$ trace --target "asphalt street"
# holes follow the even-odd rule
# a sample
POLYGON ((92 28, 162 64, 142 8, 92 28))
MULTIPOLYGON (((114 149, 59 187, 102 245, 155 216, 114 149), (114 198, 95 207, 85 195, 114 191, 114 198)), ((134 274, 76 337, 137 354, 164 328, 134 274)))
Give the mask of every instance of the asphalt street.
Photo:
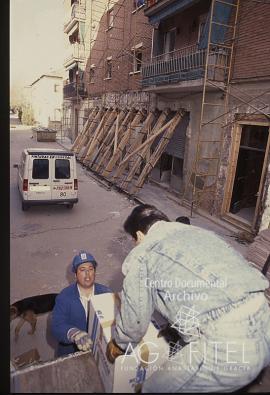
MULTIPOLYGON (((107 285, 114 291, 121 291, 123 278, 121 271, 121 266, 124 259, 133 246, 133 243, 123 230, 123 222, 134 206, 133 202, 123 195, 114 191, 110 191, 92 178, 90 173, 77 163, 77 171, 79 186, 79 201, 71 211, 63 205, 31 207, 28 211, 22 211, 20 195, 17 186, 17 169, 13 167, 14 163, 19 163, 22 150, 27 147, 40 147, 61 148, 57 142, 44 143, 36 141, 32 136, 32 129, 21 125, 15 117, 11 120, 10 143, 10 279, 10 303, 29 296, 48 293, 58 293, 75 279, 70 267, 73 256, 80 250, 84 249, 92 253, 98 262, 96 281, 107 285)), ((11 357, 17 356, 31 348, 37 348, 42 360, 47 360, 54 357, 55 342, 50 333, 50 313, 39 316, 36 331, 34 335, 27 334, 31 326, 26 322, 21 330, 18 342, 14 338, 14 329, 19 319, 11 321, 11 357)))

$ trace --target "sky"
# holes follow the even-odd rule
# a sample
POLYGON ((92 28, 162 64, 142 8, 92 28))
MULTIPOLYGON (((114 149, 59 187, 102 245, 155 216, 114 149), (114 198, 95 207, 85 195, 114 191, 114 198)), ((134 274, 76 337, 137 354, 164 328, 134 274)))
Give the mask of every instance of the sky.
POLYGON ((10 0, 10 84, 11 88, 28 85, 43 74, 44 74, 63 67, 64 49, 64 34, 63 30, 64 18, 64 13, 63 0, 10 0))

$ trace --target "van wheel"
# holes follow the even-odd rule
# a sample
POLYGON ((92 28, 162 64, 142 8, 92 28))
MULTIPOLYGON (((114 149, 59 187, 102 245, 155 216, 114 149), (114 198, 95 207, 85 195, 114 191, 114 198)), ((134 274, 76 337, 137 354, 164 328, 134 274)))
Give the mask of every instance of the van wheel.
POLYGON ((73 207, 73 203, 69 203, 68 205, 67 203, 67 208, 70 209, 74 208, 73 207))
POLYGON ((24 211, 28 210, 30 206, 24 202, 22 202, 22 210, 24 211))

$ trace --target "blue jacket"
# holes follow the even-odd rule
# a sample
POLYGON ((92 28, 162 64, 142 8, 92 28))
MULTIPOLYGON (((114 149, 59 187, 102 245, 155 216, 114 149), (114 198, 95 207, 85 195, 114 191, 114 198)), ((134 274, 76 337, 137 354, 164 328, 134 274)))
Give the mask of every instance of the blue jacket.
MULTIPOLYGON (((56 298, 55 305, 52 312, 52 333, 59 343, 57 356, 61 356, 78 351, 76 345, 70 342, 67 337, 67 333, 70 328, 74 327, 87 332, 87 322, 84 308, 80 300, 80 297, 76 282, 62 290, 56 298)), ((100 294, 113 292, 109 288, 99 283, 95 283, 94 294, 100 294)))

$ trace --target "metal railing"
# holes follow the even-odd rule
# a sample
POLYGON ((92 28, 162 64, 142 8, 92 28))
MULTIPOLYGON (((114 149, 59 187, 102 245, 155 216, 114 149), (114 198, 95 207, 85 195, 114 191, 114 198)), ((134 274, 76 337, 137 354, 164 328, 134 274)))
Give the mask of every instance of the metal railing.
POLYGON ((82 82, 76 83, 78 82, 73 82, 71 83, 65 84, 63 88, 63 94, 65 99, 68 98, 72 98, 78 96, 76 95, 83 97, 87 97, 87 91, 86 91, 84 83, 82 82))
MULTIPOLYGON (((206 56, 206 49, 198 49, 197 44, 170 52, 162 54, 152 58, 150 62, 142 64, 142 82, 144 86, 160 83, 168 83, 199 78, 203 77, 203 72, 205 68, 206 56)), ((223 80, 225 75, 224 72, 227 60, 227 53, 225 53, 224 49, 216 48, 211 53, 209 57, 209 64, 214 67, 211 71, 213 75, 213 79, 215 79, 215 75, 218 80, 223 80)))

